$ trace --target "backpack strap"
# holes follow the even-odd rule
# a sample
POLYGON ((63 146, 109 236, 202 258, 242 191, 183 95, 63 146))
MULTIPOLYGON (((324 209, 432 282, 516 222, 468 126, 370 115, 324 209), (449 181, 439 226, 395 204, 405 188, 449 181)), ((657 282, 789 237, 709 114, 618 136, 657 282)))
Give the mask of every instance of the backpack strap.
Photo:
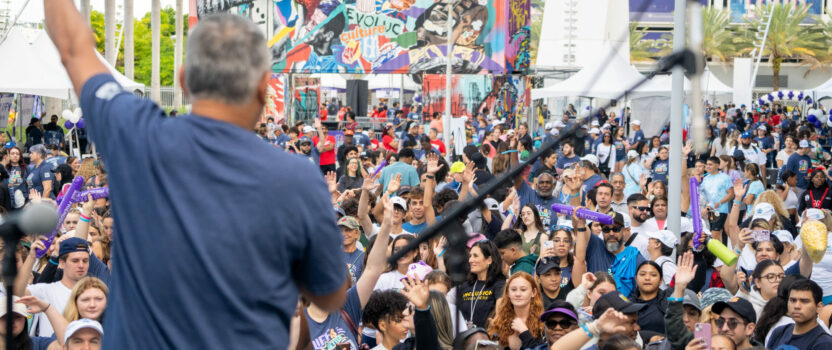
POLYGON ((347 324, 350 330, 357 339, 358 336, 358 328, 357 326, 348 313, 342 308, 339 311, 342 318, 347 324))

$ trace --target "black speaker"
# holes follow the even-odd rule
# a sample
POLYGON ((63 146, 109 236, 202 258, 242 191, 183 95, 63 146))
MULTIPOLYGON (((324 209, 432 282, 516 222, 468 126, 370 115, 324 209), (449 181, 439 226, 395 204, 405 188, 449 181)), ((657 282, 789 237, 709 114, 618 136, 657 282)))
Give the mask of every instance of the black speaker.
POLYGON ((369 100, 368 82, 364 80, 346 80, 346 95, 347 105, 350 106, 355 113, 357 117, 364 117, 368 116, 367 111, 369 100))

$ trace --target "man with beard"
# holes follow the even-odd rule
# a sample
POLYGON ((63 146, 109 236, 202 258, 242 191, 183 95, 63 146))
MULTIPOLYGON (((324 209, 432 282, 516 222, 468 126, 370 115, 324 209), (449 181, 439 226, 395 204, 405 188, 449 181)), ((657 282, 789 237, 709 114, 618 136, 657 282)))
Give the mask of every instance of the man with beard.
POLYGON ((562 156, 557 159, 556 168, 558 175, 562 174, 563 170, 580 161, 580 157, 576 155, 572 141, 567 139, 567 140, 562 141, 562 156))
POLYGON ((740 144, 734 147, 735 148, 728 153, 737 159, 739 157, 743 159, 745 164, 753 163, 759 165, 761 172, 761 176, 764 182, 766 178, 766 155, 757 146, 752 143, 753 135, 751 131, 744 131, 741 135, 741 140, 740 144))
MULTIPOLYGON (((587 266, 587 271, 610 271, 616 282, 617 291, 628 296, 635 286, 636 267, 646 260, 636 247, 629 247, 624 244, 624 237, 629 237, 629 227, 625 227, 624 218, 620 213, 613 212, 613 225, 602 225, 603 239, 590 233, 587 228, 586 221, 574 215, 572 217, 572 223, 577 236, 576 247, 586 247, 585 254, 587 266)), ((576 254, 580 254, 580 249, 576 248, 576 254)))
POLYGON ((630 196, 627 201, 629 211, 628 215, 630 219, 630 228, 629 226, 630 235, 626 239, 626 245, 636 247, 643 256, 648 257, 650 256, 648 249, 649 243, 649 238, 645 231, 646 227, 644 224, 650 217, 650 209, 648 199, 639 192, 630 196))
MULTIPOLYGON (((555 187, 555 180, 551 173, 545 172, 539 175, 534 189, 532 189, 520 174, 515 180, 515 189, 520 202, 521 207, 529 203, 534 204, 538 210, 543 224, 546 228, 550 227, 550 221, 552 217, 551 208, 552 204, 560 203, 559 199, 552 195, 555 187)), ((557 223, 557 217, 554 217, 552 224, 557 223)))

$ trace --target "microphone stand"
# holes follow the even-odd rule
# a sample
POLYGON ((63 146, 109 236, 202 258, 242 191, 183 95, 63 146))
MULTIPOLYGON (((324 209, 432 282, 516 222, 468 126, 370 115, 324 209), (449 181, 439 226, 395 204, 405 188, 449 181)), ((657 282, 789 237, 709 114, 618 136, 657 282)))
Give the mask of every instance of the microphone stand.
MULTIPOLYGON (((536 152, 532 153, 525 164, 518 164, 502 175, 493 179, 479 189, 477 196, 470 197, 442 213, 442 219, 427 228, 404 247, 391 255, 388 259, 388 263, 394 263, 409 252, 419 249, 420 244, 428 241, 438 235, 445 235, 448 243, 445 255, 447 272, 456 286, 456 300, 458 305, 462 302, 460 286, 465 281, 467 272, 465 265, 467 258, 466 244, 468 239, 461 224, 467 217, 468 213, 479 208, 479 204, 489 195, 501 187, 503 183, 510 181, 520 174, 525 167, 532 164, 545 153, 567 137, 586 135, 582 130, 577 134, 580 127, 596 117, 600 109, 593 109, 589 116, 560 132, 558 136, 543 144, 536 152)), ((630 92, 638 88, 659 73, 667 72, 677 65, 682 65, 689 71, 694 71, 695 62, 693 52, 687 50, 666 56, 658 64, 656 69, 611 101, 621 100, 630 92)), ((459 316, 459 306, 455 316, 457 320, 455 332, 458 336, 459 316)), ((610 107, 612 103, 608 103, 603 109, 610 107)))

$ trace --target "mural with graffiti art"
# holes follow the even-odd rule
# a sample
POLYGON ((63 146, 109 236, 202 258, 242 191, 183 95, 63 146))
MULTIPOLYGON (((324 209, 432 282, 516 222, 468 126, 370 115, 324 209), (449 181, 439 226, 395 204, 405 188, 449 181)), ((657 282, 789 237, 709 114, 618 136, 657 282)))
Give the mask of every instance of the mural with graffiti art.
MULTIPOLYGON (((462 115, 473 116, 486 106, 487 98, 492 88, 492 75, 456 75, 452 77, 452 83, 453 91, 451 97, 451 110, 453 115, 462 115)), ((445 75, 431 74, 423 76, 423 91, 422 95, 424 111, 427 115, 431 115, 435 112, 443 113, 445 109, 446 84, 445 75)))
POLYGON ((270 117, 274 118, 275 122, 279 122, 285 119, 285 100, 286 76, 283 74, 272 74, 268 83, 266 103, 261 118, 261 122, 265 122, 270 117))
POLYGON ((520 74, 528 71, 529 19, 530 0, 254 0, 195 0, 202 16, 211 9, 223 11, 246 8, 245 3, 255 7, 264 1, 270 14, 266 31, 273 60, 273 73, 444 73, 448 53, 447 38, 449 32, 453 43, 452 59, 453 71, 458 74, 520 74), (448 11, 452 12, 451 31, 448 31, 448 11))
POLYGON ((294 79, 293 90, 293 100, 294 121, 309 120, 313 120, 318 117, 318 111, 320 104, 320 79, 315 77, 301 77, 297 76, 292 78, 294 79))

